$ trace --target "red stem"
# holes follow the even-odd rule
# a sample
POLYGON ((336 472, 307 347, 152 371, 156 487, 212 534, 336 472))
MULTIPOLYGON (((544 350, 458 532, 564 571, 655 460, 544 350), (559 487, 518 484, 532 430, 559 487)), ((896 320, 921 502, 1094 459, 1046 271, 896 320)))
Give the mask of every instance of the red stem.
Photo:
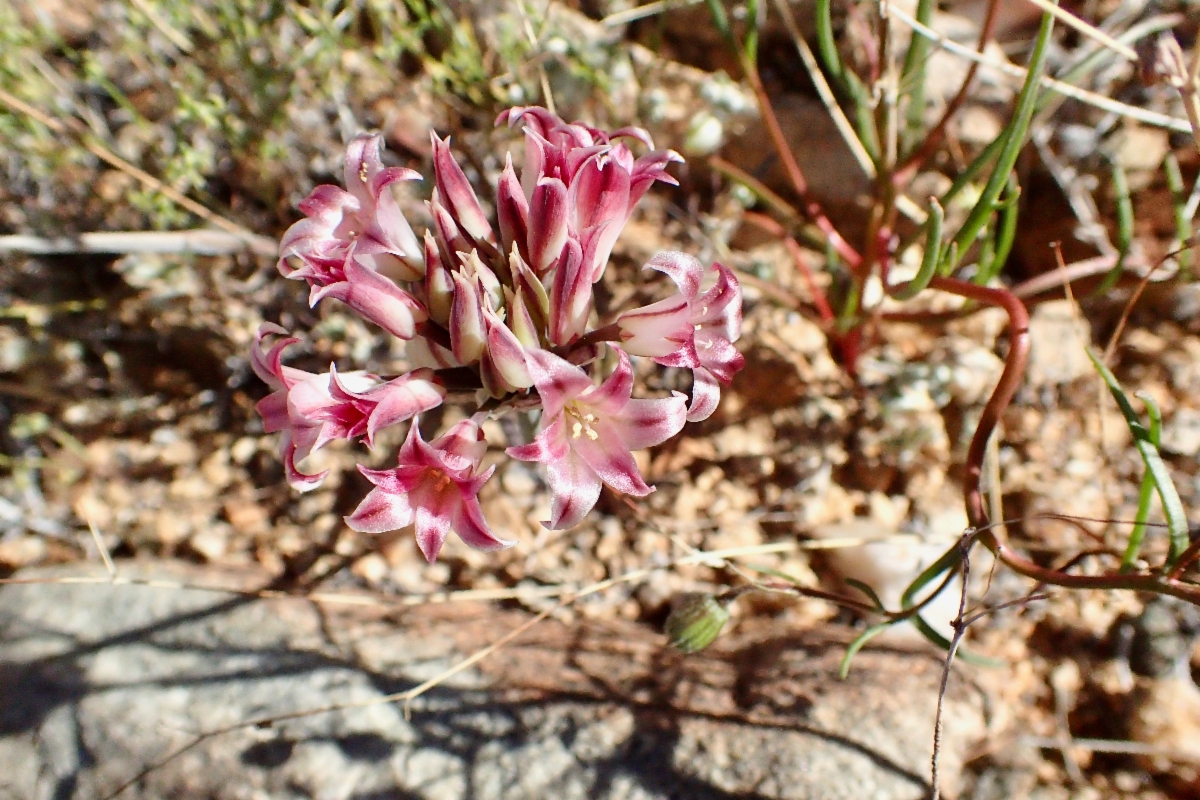
MULTIPOLYGON (((980 64, 973 61, 958 92, 946 107, 938 122, 925 137, 917 151, 908 157, 893 174, 892 179, 895 186, 907 185, 926 161, 934 155, 944 138, 949 122, 965 102, 980 64)), ((997 16, 998 0, 989 0, 985 17, 981 30, 977 50, 982 53, 991 37, 997 16)), ((914 31, 913 36, 920 35, 914 31)))
POLYGON ((809 196, 807 182, 786 140, 755 65, 747 61, 743 66, 757 99, 769 134, 806 214, 823 233, 832 247, 853 271, 857 271, 863 258, 839 233, 818 202, 809 196))
POLYGON ((1029 332, 1029 315, 1023 303, 1008 290, 981 286, 965 281, 944 277, 934 277, 928 285, 932 288, 986 304, 1001 307, 1007 312, 1010 321, 1009 350, 1001 376, 981 415, 966 456, 966 472, 963 489, 969 524, 976 528, 984 528, 988 522, 980 486, 987 443, 1020 384, 1024 374, 1030 345, 1029 332))

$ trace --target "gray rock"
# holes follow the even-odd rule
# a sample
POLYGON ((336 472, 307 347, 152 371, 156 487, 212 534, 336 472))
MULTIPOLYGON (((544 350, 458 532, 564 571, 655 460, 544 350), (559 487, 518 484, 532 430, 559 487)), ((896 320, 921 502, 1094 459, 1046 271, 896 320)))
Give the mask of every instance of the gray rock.
MULTIPOLYGON (((0 587, 0 798, 29 799, 103 798, 137 776, 122 798, 413 800, 572 798, 717 800, 721 798, 914 799, 926 795, 939 660, 933 655, 869 649, 859 655, 847 682, 835 677, 846 634, 790 631, 747 620, 708 652, 686 657, 663 648, 659 634, 631 624, 574 625, 545 621, 496 654, 418 698, 408 710, 380 699, 427 679, 527 620, 528 614, 475 605, 449 604, 412 609, 338 612, 298 599, 265 600, 191 588, 96 584, 32 583, 0 587), (245 726, 248 721, 291 714, 269 725, 245 726), (324 713, 296 715, 301 710, 350 705, 324 713), (179 756, 149 769, 188 744, 179 756)), ((984 733, 983 698, 957 673, 947 706, 943 768, 952 793, 966 753, 984 733)), ((221 574, 166 563, 122 566, 123 576, 242 588, 265 585, 261 576, 221 574)), ((19 573, 25 579, 80 575, 77 568, 19 573)))

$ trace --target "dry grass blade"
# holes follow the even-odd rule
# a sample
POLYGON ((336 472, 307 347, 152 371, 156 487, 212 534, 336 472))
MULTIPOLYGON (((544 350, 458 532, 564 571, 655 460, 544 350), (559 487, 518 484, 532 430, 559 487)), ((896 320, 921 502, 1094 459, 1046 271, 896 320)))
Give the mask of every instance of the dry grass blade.
POLYGON ((784 22, 805 67, 817 91, 821 101, 830 115, 839 133, 853 154, 857 163, 872 180, 877 176, 875 166, 870 156, 856 134, 852 125, 840 107, 811 49, 804 38, 786 0, 776 0, 775 5, 784 22))
MULTIPOLYGON (((84 233, 74 237, 51 238, 28 235, 14 235, 0 236, 0 252, 19 252, 42 255, 59 255, 81 253, 129 254, 133 253, 186 254, 211 256, 236 254, 246 249, 246 237, 228 232, 206 229, 171 231, 101 232, 84 233)), ((274 255, 277 248, 275 240, 257 236, 254 247, 255 252, 265 255, 274 255)))
POLYGON ((0 88, 0 102, 12 110, 26 115, 58 134, 72 136, 86 149, 111 166, 129 175, 149 189, 157 192, 191 213, 241 238, 252 252, 263 255, 276 255, 277 249, 275 242, 258 235, 217 214, 156 178, 119 157, 106 147, 95 141, 88 131, 75 120, 59 121, 5 91, 0 88))
POLYGON ((111 580, 115 581, 118 576, 118 572, 102 536, 90 518, 87 521, 89 529, 99 553, 108 572, 111 580))
MULTIPOLYGON (((1132 106, 1049 77, 1042 77, 1041 84, 1044 88, 1112 113, 1153 126, 1183 133, 1193 133, 1192 126, 1187 120, 1132 106)), ((993 59, 960 44, 924 25, 893 5, 890 9, 891 15, 908 25, 914 32, 927 38, 946 51, 996 70, 1015 79, 1024 80, 1028 71, 1018 66, 993 59)))
POLYGON ((1104 32, 1048 0, 1027 0, 1041 10, 1052 15, 1063 23, 1127 59, 1134 62, 1139 60, 1136 52, 1131 48, 1117 41, 1104 32))
POLYGON ((655 1, 610 14, 601 20, 602 25, 614 27, 654 16, 679 8, 683 8, 702 3, 705 0, 655 0, 655 1))
POLYGON ((194 46, 188 37, 173 27, 145 0, 130 0, 131 4, 144 14, 155 27, 183 53, 189 54, 194 50, 194 46))

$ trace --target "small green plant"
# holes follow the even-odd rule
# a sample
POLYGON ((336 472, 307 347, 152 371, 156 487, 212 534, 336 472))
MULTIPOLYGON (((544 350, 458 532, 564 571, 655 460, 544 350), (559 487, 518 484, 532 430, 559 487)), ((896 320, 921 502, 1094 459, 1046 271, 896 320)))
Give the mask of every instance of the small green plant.
MULTIPOLYGON (((867 586, 856 585, 872 602, 832 598, 874 620, 848 649, 842 670, 867 641, 897 623, 911 623, 932 642, 955 654, 965 626, 961 612, 951 640, 938 633, 920 616, 923 605, 968 568, 971 549, 982 544, 1005 566, 1042 584, 1082 589, 1131 589, 1178 597, 1200 605, 1200 585, 1183 578, 1184 571, 1200 557, 1200 544, 1189 545, 1186 516, 1159 452, 1162 419, 1150 396, 1140 396, 1147 408, 1148 423, 1143 423, 1103 359, 1089 353, 1125 418, 1146 468, 1136 520, 1121 562, 1098 574, 1077 574, 1074 560, 1061 569, 1044 568, 1010 548, 988 514, 981 487, 987 445, 1023 378, 1029 347, 1029 317, 1022 300, 996 280, 1009 257, 1016 233, 1020 187, 1014 167, 1034 125, 1057 107, 1062 95, 1042 90, 1056 15, 1044 14, 1030 53, 1023 83, 1003 132, 966 165, 943 193, 918 212, 901 202, 913 179, 941 148, 949 122, 965 101, 975 75, 975 65, 934 125, 926 125, 924 86, 933 34, 928 27, 934 8, 933 0, 920 0, 913 17, 894 7, 874 19, 873 59, 859 72, 845 61, 834 33, 832 0, 817 0, 815 7, 816 42, 822 69, 818 71, 785 2, 776 3, 829 110, 875 187, 866 235, 857 245, 843 237, 811 192, 780 127, 758 72, 758 25, 765 8, 762 0, 747 1, 740 28, 719 0, 707 0, 713 19, 738 57, 745 77, 756 93, 768 131, 800 202, 796 210, 751 178, 727 166, 726 174, 750 187, 792 223, 801 218, 813 227, 798 231, 825 249, 833 286, 842 289, 828 298, 811 282, 816 310, 845 369, 853 376, 863 331, 876 313, 864 305, 868 282, 879 281, 889 297, 904 302, 932 289, 967 299, 967 308, 1001 307, 1009 317, 1009 341, 1004 370, 976 425, 966 457, 963 493, 969 526, 960 541, 911 582, 898 609, 887 609, 867 586), (1168 550, 1160 565, 1139 561, 1154 495, 1158 496, 1167 519, 1168 550), (889 274, 911 248, 919 252, 919 267, 911 279, 893 282, 889 274), (905 53, 892 53, 891 26, 903 20, 914 33, 905 53), (901 213, 920 222, 917 233, 897 242, 895 233, 901 213), (960 222, 950 226, 945 209, 958 208, 970 197, 960 222)), ((1133 240, 1133 210, 1124 170, 1114 163, 1111 177, 1117 212, 1117 258, 1100 291, 1106 291, 1122 275, 1133 240)), ((1164 164, 1180 242, 1191 241, 1191 215, 1177 162, 1170 156, 1164 164)), ((1068 91, 1101 63, 1095 56, 1079 61, 1053 84, 1057 92, 1068 91)), ((998 8, 989 2, 978 51, 989 41, 998 8)), ((1125 48, 1145 31, 1133 28, 1107 47, 1125 48)), ((798 243, 779 228, 804 271, 798 243)), ((775 588, 810 595, 792 582, 775 588)), ((1186 274, 1187 254, 1179 258, 1186 274)))

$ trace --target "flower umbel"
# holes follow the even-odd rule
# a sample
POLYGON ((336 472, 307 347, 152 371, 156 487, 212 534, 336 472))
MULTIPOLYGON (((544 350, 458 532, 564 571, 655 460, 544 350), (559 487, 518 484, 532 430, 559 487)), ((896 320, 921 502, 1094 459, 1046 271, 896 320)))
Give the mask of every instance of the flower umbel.
POLYGON ((446 139, 432 135, 434 189, 428 202, 431 225, 418 238, 392 194, 393 186, 421 177, 413 170, 384 166, 379 135, 360 135, 346 148, 345 187, 319 186, 299 206, 304 215, 281 240, 280 273, 310 285, 310 304, 331 296, 402 341, 411 372, 389 380, 363 371, 311 373, 282 365, 281 352, 297 339, 267 340, 285 332, 276 325, 263 326, 253 357, 255 371, 274 391, 258 405, 267 432, 279 432, 289 482, 302 491, 316 487, 326 475, 302 473, 296 464, 333 439, 361 439, 373 447, 377 432, 452 399, 472 405, 473 416, 427 444, 413 423, 392 470, 359 469, 375 486, 347 521, 357 531, 380 532, 414 524, 421 551, 434 560, 451 529, 470 546, 490 551, 513 544, 490 530, 479 505, 478 491, 495 469, 479 467, 486 448, 481 425, 488 415, 542 408, 541 430, 533 442, 507 448, 510 457, 544 464, 552 496, 551 528, 574 526, 596 504, 602 485, 636 497, 650 493, 631 451, 657 445, 681 431, 686 419, 703 419, 714 411, 720 389, 742 365, 734 346, 740 325, 741 292, 731 271, 719 264, 707 270, 689 255, 663 253, 647 265, 667 273, 680 288, 675 296, 622 316, 617 324, 595 318, 594 284, 603 279, 613 246, 639 200, 654 182, 676 183, 666 169, 681 158, 671 150, 656 150, 647 132, 634 127, 607 132, 579 123, 568 124, 544 109, 518 107, 502 113, 496 123, 525 128, 525 155, 520 175, 508 157, 495 189, 495 218, 489 216, 446 139), (665 366, 691 369, 695 380, 691 405, 679 392, 661 399, 634 399, 630 355, 645 356, 665 366), (593 375, 607 346, 616 351, 617 367, 597 386, 593 375), (714 269, 713 287, 700 291, 714 269))

